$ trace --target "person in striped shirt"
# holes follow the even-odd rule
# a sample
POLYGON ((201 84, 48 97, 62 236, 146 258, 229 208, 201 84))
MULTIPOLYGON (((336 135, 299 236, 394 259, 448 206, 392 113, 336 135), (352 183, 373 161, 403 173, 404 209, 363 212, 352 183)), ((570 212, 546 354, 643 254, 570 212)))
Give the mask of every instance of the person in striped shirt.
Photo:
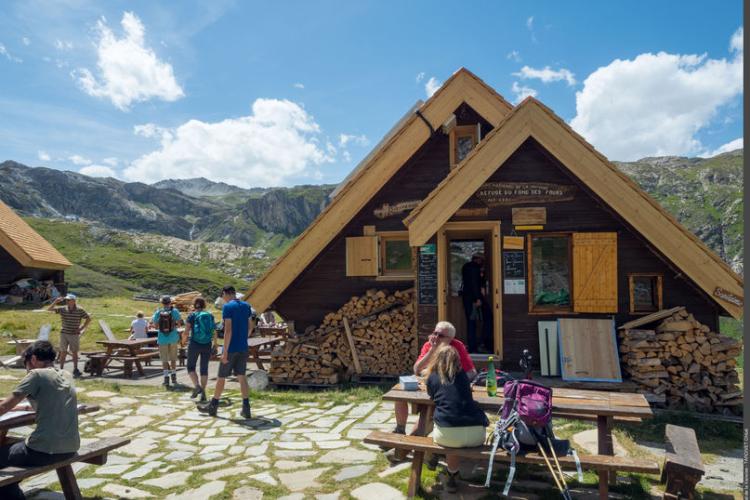
POLYGON ((49 306, 48 310, 52 311, 61 316, 60 352, 60 369, 63 370, 65 364, 67 352, 71 352, 74 368, 73 375, 77 378, 82 375, 78 368, 78 355, 80 348, 80 337, 85 331, 91 321, 91 317, 84 309, 77 306, 77 297, 72 294, 68 294, 64 298, 59 297, 49 306), (66 302, 66 306, 57 307, 63 300, 66 302))

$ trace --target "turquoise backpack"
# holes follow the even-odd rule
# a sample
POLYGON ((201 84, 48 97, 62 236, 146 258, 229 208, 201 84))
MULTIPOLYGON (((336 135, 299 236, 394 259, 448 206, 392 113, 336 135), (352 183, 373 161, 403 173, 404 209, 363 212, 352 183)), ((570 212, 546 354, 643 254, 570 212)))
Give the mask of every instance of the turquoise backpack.
POLYGON ((205 311, 201 311, 196 313, 193 319, 192 332, 191 339, 195 342, 201 344, 207 344, 211 343, 215 326, 215 321, 213 315, 209 312, 205 311))

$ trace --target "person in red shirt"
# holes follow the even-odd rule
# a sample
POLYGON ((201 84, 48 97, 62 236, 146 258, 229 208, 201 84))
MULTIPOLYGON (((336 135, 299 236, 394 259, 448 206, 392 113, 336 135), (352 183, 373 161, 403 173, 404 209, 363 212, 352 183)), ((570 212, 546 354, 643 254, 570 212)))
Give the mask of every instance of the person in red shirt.
MULTIPOLYGON (((458 352, 461 365, 469 380, 473 380, 477 373, 472 360, 464 344, 459 340, 455 339, 456 328, 450 323, 446 321, 442 321, 437 323, 432 334, 428 337, 428 341, 423 345, 418 358, 414 365, 413 369, 415 374, 419 375, 427 368, 438 349, 442 345, 450 345, 458 352)), ((393 433, 405 434, 405 428, 408 417, 408 404, 405 402, 397 402, 394 404, 396 419, 396 426, 393 433)))

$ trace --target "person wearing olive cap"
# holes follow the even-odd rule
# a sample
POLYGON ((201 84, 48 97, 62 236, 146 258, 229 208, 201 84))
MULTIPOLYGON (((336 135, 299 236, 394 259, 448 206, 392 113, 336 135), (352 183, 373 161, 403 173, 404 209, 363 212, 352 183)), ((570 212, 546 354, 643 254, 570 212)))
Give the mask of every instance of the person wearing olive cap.
POLYGON ((65 364, 67 351, 71 352, 74 368, 73 374, 76 378, 82 376, 78 368, 78 356, 80 348, 80 336, 83 335, 91 320, 90 316, 84 309, 77 306, 77 297, 73 294, 68 294, 64 297, 59 297, 49 306, 48 311, 52 311, 61 316, 60 352, 59 356, 60 364, 60 369, 63 370, 65 364), (63 301, 67 302, 65 306, 57 307, 63 301))

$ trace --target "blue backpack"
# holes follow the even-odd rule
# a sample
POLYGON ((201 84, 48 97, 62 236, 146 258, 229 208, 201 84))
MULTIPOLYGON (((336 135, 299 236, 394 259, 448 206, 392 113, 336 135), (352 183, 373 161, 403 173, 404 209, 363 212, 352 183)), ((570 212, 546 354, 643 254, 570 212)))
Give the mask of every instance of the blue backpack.
POLYGON ((215 326, 215 321, 213 316, 210 312, 204 311, 200 311, 194 315, 192 327, 192 332, 191 339, 195 342, 201 344, 207 344, 211 343, 215 326))

